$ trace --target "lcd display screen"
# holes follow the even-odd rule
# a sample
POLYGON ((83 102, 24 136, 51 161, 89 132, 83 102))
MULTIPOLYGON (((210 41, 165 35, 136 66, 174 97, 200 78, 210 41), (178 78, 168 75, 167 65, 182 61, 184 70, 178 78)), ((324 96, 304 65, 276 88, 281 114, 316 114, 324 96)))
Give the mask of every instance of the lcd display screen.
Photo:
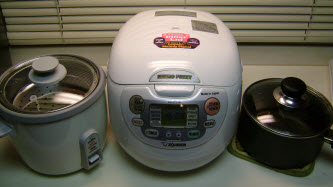
POLYGON ((173 105, 163 104, 159 105, 155 104, 150 106, 150 121, 152 126, 160 126, 174 128, 184 128, 187 126, 192 126, 197 124, 198 118, 198 106, 196 105, 182 105, 184 104, 173 105))
POLYGON ((162 112, 162 126, 178 126, 185 127, 186 125, 186 111, 185 107, 176 106, 174 105, 169 105, 171 106, 167 106, 163 107, 162 112))

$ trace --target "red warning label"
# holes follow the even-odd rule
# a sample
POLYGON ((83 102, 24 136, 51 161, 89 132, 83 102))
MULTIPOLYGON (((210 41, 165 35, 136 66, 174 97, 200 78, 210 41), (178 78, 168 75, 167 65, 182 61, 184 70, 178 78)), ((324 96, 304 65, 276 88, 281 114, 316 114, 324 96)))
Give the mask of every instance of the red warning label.
POLYGON ((184 48, 193 49, 200 45, 200 41, 199 40, 195 38, 191 38, 189 34, 181 33, 164 33, 163 32, 162 37, 158 37, 154 39, 154 44, 159 47, 162 48, 184 48))

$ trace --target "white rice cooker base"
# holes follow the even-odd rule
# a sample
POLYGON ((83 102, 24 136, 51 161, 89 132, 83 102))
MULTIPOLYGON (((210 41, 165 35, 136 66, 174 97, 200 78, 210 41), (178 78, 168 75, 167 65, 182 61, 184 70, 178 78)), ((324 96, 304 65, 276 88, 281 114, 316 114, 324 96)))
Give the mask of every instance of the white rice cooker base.
MULTIPOLYGON (((84 149, 79 141, 84 138, 88 141, 88 137, 83 137, 87 133, 93 131, 98 138, 98 142, 99 150, 102 151, 105 145, 106 140, 107 114, 105 110, 106 106, 106 101, 105 94, 102 94, 94 104, 82 112, 71 117, 70 119, 40 124, 33 124, 17 123, 13 125, 18 134, 17 136, 11 138, 14 145, 17 151, 26 164, 32 169, 42 174, 55 175, 60 175, 74 172, 82 168, 89 169, 89 164, 84 163, 90 161, 85 159, 92 157, 90 155, 83 155, 84 149)), ((102 157, 101 152, 97 155, 101 161, 102 157)), ((96 163, 90 164, 90 167, 98 164, 96 163)))
MULTIPOLYGON (((182 149, 177 148, 177 142, 171 141, 149 141, 146 138, 146 142, 142 141, 143 137, 144 137, 141 132, 135 133, 128 128, 134 128, 134 131, 140 131, 140 127, 134 126, 131 121, 134 116, 130 115, 125 119, 122 117, 128 114, 121 112, 128 109, 128 100, 123 100, 122 95, 126 89, 131 88, 127 86, 118 85, 112 82, 113 81, 108 78, 109 98, 122 98, 122 99, 113 99, 109 101, 110 111, 112 113, 112 122, 117 121, 122 123, 122 125, 112 125, 112 128, 117 137, 117 139, 121 146, 136 160, 149 167, 166 171, 182 171, 194 169, 202 166, 211 161, 223 152, 232 138, 236 130, 239 116, 240 88, 240 84, 233 87, 218 88, 204 87, 198 87, 198 92, 196 93, 202 93, 203 90, 218 90, 223 89, 227 93, 238 93, 237 97, 229 97, 222 107, 228 107, 226 108, 221 108, 220 111, 215 118, 214 116, 207 118, 210 119, 216 119, 216 127, 218 127, 214 135, 207 136, 206 142, 199 139, 202 144, 197 144, 190 148, 182 149), (162 146, 157 147, 155 143, 160 144, 167 143, 170 145, 162 149, 162 146), (225 115, 225 118, 221 118, 221 114, 223 116, 223 111, 228 111, 228 115, 225 115)), ((142 85, 140 89, 147 90, 153 90, 152 86, 142 85)), ((199 98, 192 97, 185 99, 187 103, 199 98)), ((195 94, 200 98, 201 94, 195 94)), ((132 88, 138 89, 137 85, 132 88)), ((179 99, 174 101, 183 102, 179 99)), ((189 140, 189 144, 194 143, 189 140)), ((207 95, 202 97, 206 99, 207 95)), ((151 95, 153 97, 157 96, 151 95)))

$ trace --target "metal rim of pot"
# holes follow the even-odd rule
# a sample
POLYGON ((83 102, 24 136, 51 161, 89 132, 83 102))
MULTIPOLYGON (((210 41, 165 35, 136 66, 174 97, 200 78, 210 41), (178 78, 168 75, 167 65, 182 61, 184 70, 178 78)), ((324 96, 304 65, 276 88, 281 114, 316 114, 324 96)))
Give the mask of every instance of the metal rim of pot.
MULTIPOLYGON (((318 132, 310 136, 291 136, 283 134, 273 130, 272 129, 265 126, 255 117, 253 115, 249 110, 247 106, 245 106, 245 104, 246 98, 244 97, 243 104, 243 110, 246 112, 247 116, 251 118, 257 125, 265 130, 275 134, 276 135, 283 137, 297 139, 305 139, 310 138, 308 139, 315 137, 320 136, 324 134, 329 130, 332 125, 331 123, 325 128, 318 132)), ((322 101, 326 106, 327 109, 329 110, 331 122, 332 122, 333 118, 333 109, 329 101, 320 93, 314 89, 309 86, 306 86, 306 90, 307 92, 312 94, 322 101)), ((282 80, 279 78, 268 78, 270 79, 266 79, 260 80, 252 84, 248 87, 244 93, 244 96, 247 95, 248 91, 249 93, 249 88, 251 88, 251 86, 258 84, 265 81, 272 80, 282 80)), ((329 139, 326 140, 329 142, 333 141, 329 139)))
MULTIPOLYGON (((33 58, 22 62, 14 66, 3 73, 0 78, 0 84, 5 80, 6 76, 10 75, 14 72, 25 66, 31 66, 31 63, 35 60, 42 57, 66 57, 75 58, 89 64, 89 66, 94 68, 98 76, 96 86, 91 91, 88 95, 78 102, 72 105, 51 112, 41 113, 26 113, 10 109, 8 106, 4 106, 3 103, 0 103, 0 109, 2 117, 9 121, 15 121, 29 123, 40 123, 51 122, 67 118, 73 116, 89 107, 91 105, 104 93, 106 84, 106 76, 104 70, 89 59, 79 56, 75 55, 59 54, 52 54, 50 55, 44 55, 33 58)), ((4 93, 1 87, 1 97, 4 93)))

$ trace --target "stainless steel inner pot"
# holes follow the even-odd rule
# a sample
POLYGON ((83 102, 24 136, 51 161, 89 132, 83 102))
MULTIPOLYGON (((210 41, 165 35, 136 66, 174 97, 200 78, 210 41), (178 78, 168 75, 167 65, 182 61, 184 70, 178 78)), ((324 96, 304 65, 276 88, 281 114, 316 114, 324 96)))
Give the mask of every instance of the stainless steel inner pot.
MULTIPOLYGON (((37 84, 30 80, 29 81, 28 75, 32 68, 33 62, 42 57, 38 57, 21 64, 10 70, 2 79, 0 83, 0 101, 3 106, 12 111, 28 114, 37 114, 50 113, 65 109, 81 101, 91 94, 97 86, 99 78, 98 70, 94 65, 89 63, 89 62, 75 56, 63 55, 53 55, 59 62, 59 64, 64 66, 67 71, 65 77, 55 84, 37 84)), ((49 75, 51 73, 40 73, 36 72, 37 76, 43 78, 49 75)))

